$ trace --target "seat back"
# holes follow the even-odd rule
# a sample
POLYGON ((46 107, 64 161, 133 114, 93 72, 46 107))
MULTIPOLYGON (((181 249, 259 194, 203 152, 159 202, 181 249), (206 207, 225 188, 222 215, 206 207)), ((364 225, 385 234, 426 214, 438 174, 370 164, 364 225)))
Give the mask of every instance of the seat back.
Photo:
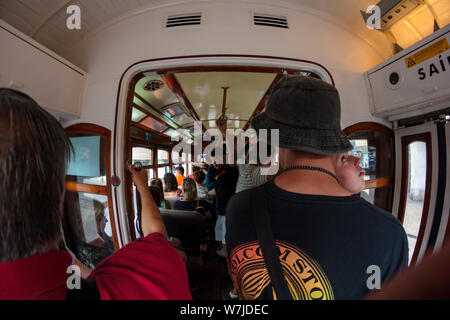
POLYGON ((180 197, 172 196, 166 196, 165 195, 164 200, 169 203, 171 209, 172 208, 174 207, 174 203, 179 200, 181 200, 181 198, 180 197))
POLYGON ((206 241, 206 229, 207 231, 206 221, 205 217, 196 211, 172 210, 160 210, 168 235, 174 237, 179 238, 185 241, 199 241, 201 242, 206 241))

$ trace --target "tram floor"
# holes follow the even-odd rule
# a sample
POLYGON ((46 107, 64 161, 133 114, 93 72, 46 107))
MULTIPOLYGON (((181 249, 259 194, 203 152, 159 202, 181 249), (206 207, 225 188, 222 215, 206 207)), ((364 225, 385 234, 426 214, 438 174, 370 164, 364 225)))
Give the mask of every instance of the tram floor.
POLYGON ((199 264, 199 255, 188 253, 188 260, 187 264, 188 268, 188 272, 193 300, 222 300, 224 295, 231 287, 231 281, 227 273, 227 269, 226 260, 216 254, 217 247, 215 243, 210 243, 207 250, 203 255, 203 264, 199 264))

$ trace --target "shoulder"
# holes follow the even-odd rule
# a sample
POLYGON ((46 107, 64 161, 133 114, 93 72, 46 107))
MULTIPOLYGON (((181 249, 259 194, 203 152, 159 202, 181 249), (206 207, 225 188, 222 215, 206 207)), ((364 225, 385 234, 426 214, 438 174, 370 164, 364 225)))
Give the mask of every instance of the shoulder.
POLYGON ((191 299, 187 277, 186 269, 183 261, 181 257, 164 236, 158 233, 153 233, 127 245, 102 262, 92 273, 90 277, 96 280, 102 299, 191 299))
POLYGON ((400 232, 404 232, 404 228, 398 219, 390 213, 384 210, 379 208, 372 204, 361 198, 360 197, 359 202, 362 208, 364 208, 364 212, 366 212, 367 216, 376 222, 377 222, 386 226, 390 226, 391 228, 400 232))

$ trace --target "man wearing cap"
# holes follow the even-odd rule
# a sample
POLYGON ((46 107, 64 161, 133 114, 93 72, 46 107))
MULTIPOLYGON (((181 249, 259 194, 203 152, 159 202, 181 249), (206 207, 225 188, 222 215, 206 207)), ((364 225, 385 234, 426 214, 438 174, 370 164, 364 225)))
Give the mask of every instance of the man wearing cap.
POLYGON ((326 82, 310 77, 293 76, 283 78, 274 88, 268 102, 266 111, 253 119, 252 126, 256 129, 279 129, 279 156, 280 172, 275 179, 256 189, 248 190, 235 194, 228 204, 226 213, 227 229, 226 239, 234 280, 239 289, 240 299, 361 299, 373 289, 379 289, 387 279, 406 266, 408 261, 408 245, 405 231, 396 218, 346 190, 338 182, 330 156, 351 150, 352 146, 340 127, 340 103, 338 91, 326 82), (260 221, 266 221, 273 234, 273 255, 275 263, 270 262, 265 234, 261 237, 260 221))

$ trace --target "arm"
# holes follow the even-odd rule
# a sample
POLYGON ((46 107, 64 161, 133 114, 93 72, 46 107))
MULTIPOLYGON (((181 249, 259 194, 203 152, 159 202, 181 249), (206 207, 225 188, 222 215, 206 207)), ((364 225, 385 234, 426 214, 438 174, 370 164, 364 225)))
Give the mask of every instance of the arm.
POLYGON ((142 229, 144 237, 152 233, 156 232, 161 234, 167 238, 167 232, 165 227, 160 213, 158 208, 155 203, 148 189, 148 181, 147 172, 144 170, 137 172, 130 164, 129 169, 132 174, 134 182, 141 197, 142 209, 141 215, 142 223, 142 229))

